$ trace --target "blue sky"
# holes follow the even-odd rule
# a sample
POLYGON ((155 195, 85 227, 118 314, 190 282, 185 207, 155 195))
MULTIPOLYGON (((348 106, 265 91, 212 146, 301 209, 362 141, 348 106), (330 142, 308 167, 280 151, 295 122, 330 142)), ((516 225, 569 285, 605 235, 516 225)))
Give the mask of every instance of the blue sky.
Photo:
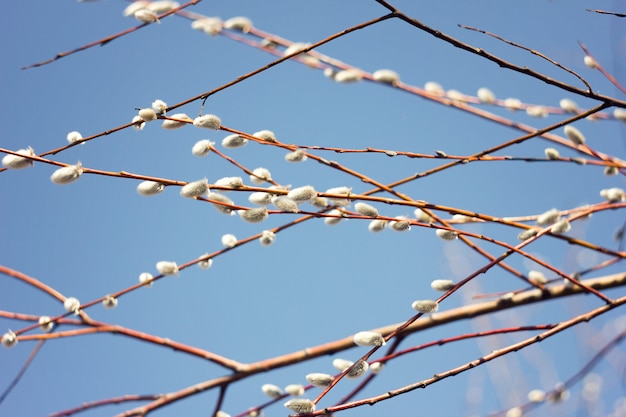
MULTIPOLYGON (((342 338, 359 331, 404 321, 413 315, 412 300, 439 296, 428 285, 433 278, 462 279, 486 263, 459 241, 443 242, 430 230, 414 227, 409 233, 369 233, 366 220, 351 219, 331 227, 318 219, 281 232, 269 248, 253 242, 216 258, 211 269, 188 268, 180 274, 123 296, 114 311, 95 306, 87 310, 90 317, 206 349, 242 362, 253 362, 342 338)), ((156 98, 174 104, 210 90, 271 62, 276 57, 221 36, 211 37, 190 28, 190 21, 174 16, 107 44, 23 72, 20 68, 137 25, 134 19, 121 17, 126 2, 108 0, 89 2, 39 0, 7 3, 0 19, 3 58, 0 62, 1 147, 14 150, 31 146, 39 153, 65 145, 67 132, 78 130, 86 137, 123 125, 156 98)), ((136 284, 140 272, 156 273, 155 262, 168 259, 182 264, 221 248, 220 237, 229 232, 241 239, 290 221, 294 215, 273 215, 260 225, 221 215, 205 203, 181 198, 175 186, 149 199, 136 194, 137 180, 87 175, 64 187, 49 182, 54 166, 37 163, 30 169, 0 172, 2 232, 0 264, 19 270, 85 303, 136 284)), ((269 128, 285 143, 353 149, 370 147, 420 153, 471 154, 519 136, 520 132, 376 83, 339 84, 296 62, 286 62, 211 97, 203 110, 221 117, 223 125, 250 133, 269 128)), ((578 41, 583 42, 606 69, 626 84, 626 30, 620 18, 586 12, 587 2, 539 1, 532 4, 494 1, 398 2, 392 3, 422 22, 510 61, 582 88, 573 76, 530 54, 456 25, 461 24, 484 29, 537 50, 584 76, 597 92, 624 98, 599 72, 586 68, 578 41)), ((48 341, 16 388, 0 406, 0 414, 8 416, 43 416, 90 401, 123 395, 171 392, 225 374, 221 368, 164 348, 112 335, 92 335, 48 341)), ((547 389, 572 375, 623 325, 623 311, 619 310, 479 369, 376 405, 342 412, 344 416, 405 415, 482 415, 519 404, 531 388, 547 389)), ((359 194, 372 186, 310 160, 295 165, 284 162, 284 150, 253 144, 232 151, 219 146, 226 133, 188 127, 168 132, 152 121, 141 132, 129 128, 51 156, 56 161, 108 171, 121 171, 185 181, 243 175, 238 169, 213 154, 201 159, 190 154, 193 143, 206 138, 247 168, 268 167, 277 183, 295 187, 309 184, 319 191, 346 185, 359 194)), ((368 72, 387 67, 398 72, 403 82, 420 87, 430 80, 470 95, 487 86, 500 98, 516 97, 526 103, 558 106, 559 100, 570 97, 583 109, 595 103, 508 70, 438 40, 394 18, 320 46, 320 52, 368 72)), ((554 207, 563 210, 601 201, 600 189, 625 186, 623 176, 605 177, 600 166, 507 161, 466 164, 401 186, 397 189, 415 199, 502 217, 538 214, 554 207)), ((188 10, 208 16, 251 18, 255 27, 295 42, 313 42, 386 13, 375 1, 204 1, 188 10)), ((394 361, 358 398, 377 395, 465 363, 526 334, 432 348, 394 361)), ((601 305, 591 296, 533 306, 423 332, 407 338, 402 347, 487 328, 557 322, 601 305)), ((234 416, 265 401, 260 385, 302 383, 308 372, 330 372, 333 357, 358 358, 365 348, 354 349, 241 381, 230 388, 223 409, 234 416)), ((312 151, 386 184, 442 164, 437 160, 312 151)), ((56 317, 64 311, 58 301, 6 276, 0 282, 0 310, 56 317)), ((570 274, 607 258, 554 239, 541 239, 527 250, 570 274)), ((613 232, 625 221, 622 210, 611 210, 574 224, 569 235, 616 250, 613 232)), ((623 122, 575 122, 595 150, 626 159, 623 122)), ((522 281, 495 267, 441 305, 446 310, 472 302, 473 294, 520 289, 522 281)), ((625 366, 620 348, 597 368, 604 379, 599 405, 607 415, 623 393, 618 370, 625 366)), ((0 390, 6 387, 36 344, 24 341, 11 350, 0 349, 0 390)), ((154 416, 210 414, 217 394, 211 391, 154 412, 154 416)), ((546 145, 557 147, 563 156, 577 156, 573 150, 536 138, 496 154, 540 158, 546 145)), ((516 244, 518 230, 475 223, 461 228, 516 244)), ((582 405, 579 383, 566 404, 539 408, 530 415, 570 415, 582 405)), ((562 115, 539 119, 489 106, 479 107, 539 128, 561 120, 562 115)), ((134 407, 135 403, 93 409, 83 416, 110 416, 134 407)), ((412 215, 411 207, 377 204, 382 215, 412 215)), ((345 381, 322 402, 328 406, 348 392, 354 381, 345 381)), ((507 262, 524 273, 538 267, 516 255, 507 262)), ((25 328, 25 323, 0 317, 0 332, 25 328)), ((175 111, 197 116, 201 105, 197 101, 175 111)), ((248 205, 246 192, 228 194, 237 204, 248 205)), ((287 415, 280 405, 267 409, 265 416, 287 415)), ((615 0, 601 7, 625 13, 624 7, 615 0)), ((481 241, 480 245, 496 256, 504 250, 481 241)), ((596 274, 623 272, 622 263, 596 274)))

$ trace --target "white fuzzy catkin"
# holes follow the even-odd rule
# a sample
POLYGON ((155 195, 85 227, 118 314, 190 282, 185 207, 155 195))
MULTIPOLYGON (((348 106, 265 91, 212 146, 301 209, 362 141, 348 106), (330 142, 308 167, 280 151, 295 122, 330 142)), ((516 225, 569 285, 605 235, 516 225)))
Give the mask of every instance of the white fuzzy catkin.
POLYGON ((118 303, 118 299, 112 296, 109 295, 105 297, 102 302, 103 306, 108 309, 112 309, 116 307, 118 303))
POLYGON ((544 118, 548 116, 548 112, 544 106, 536 105, 534 106, 527 106, 526 111, 527 115, 532 116, 530 117, 544 118))
POLYGON ((619 168, 615 166, 606 166, 603 172, 605 176, 614 176, 618 174, 619 172, 619 168))
POLYGON ((569 139, 576 145, 581 145, 585 143, 585 137, 580 130, 579 130, 573 126, 569 125, 568 125, 564 127, 564 132, 569 139))
POLYGON ((221 143, 223 147, 231 149, 242 147, 246 145, 248 141, 249 140, 240 135, 236 134, 231 134, 223 139, 221 143))
POLYGON ((347 360, 339 358, 332 360, 332 365, 338 370, 342 372, 346 370, 348 368, 353 365, 354 362, 347 360))
POLYGON ((412 303, 412 308, 417 311, 424 314, 429 313, 433 313, 437 311, 439 306, 436 300, 417 300, 412 303))
POLYGON ((615 108, 613 112, 613 116, 616 120, 625 121, 626 121, 626 109, 620 108, 615 108))
POLYGON ((452 231, 451 230, 437 229, 436 231, 436 235, 440 238, 447 241, 451 241, 457 239, 459 235, 458 232, 452 231))
POLYGON ((416 208, 414 212, 415 218, 416 216, 417 221, 424 223, 431 223, 433 219, 431 219, 433 218, 420 208, 416 208))
POLYGON ((548 280, 542 272, 534 270, 530 270, 528 273, 528 278, 530 282, 537 284, 542 284, 540 285, 546 284, 548 280))
POLYGON ((241 177, 224 177, 215 181, 214 186, 228 187, 236 188, 244 186, 243 185, 243 181, 241 177))
POLYGON ((404 216, 395 216, 397 220, 391 221, 388 222, 388 227, 393 230, 399 232, 410 231, 411 227, 409 220, 404 216))
POLYGON ((250 175, 250 179, 253 184, 259 185, 265 183, 263 182, 271 181, 271 174, 269 170, 265 168, 261 167, 257 167, 259 168, 255 168, 252 172, 252 175, 250 175))
MULTIPOLYGON (((33 161, 27 158, 21 156, 10 154, 6 154, 2 159, 2 164, 5 168, 12 169, 21 169, 26 168, 33 165, 33 161)), ((32 147, 28 147, 27 149, 20 149, 15 152, 22 155, 34 156, 36 155, 32 147)))
MULTIPOLYGON (((234 201, 227 197, 222 194, 214 192, 209 192, 206 199, 222 203, 233 205, 234 201)), ((217 203, 213 203, 213 205, 217 211, 224 214, 233 215, 234 213, 233 209, 217 203)))
POLYGON ((145 8, 136 11, 133 15, 137 20, 143 23, 151 23, 155 22, 160 23, 157 14, 145 8))
POLYGON ((373 362, 375 363, 370 364, 369 368, 370 370, 373 374, 377 374, 379 373, 383 370, 384 366, 385 365, 381 362, 373 362))
POLYGON ((600 195, 604 198, 609 202, 613 203, 614 202, 618 202, 625 201, 626 199, 625 193, 623 189, 615 187, 607 189, 600 190, 600 195))
POLYGON ((578 109, 577 105, 574 101, 570 99, 565 98, 560 100, 559 105, 565 112, 570 113, 576 113, 578 109))
POLYGON ((161 14, 169 11, 180 6, 178 2, 167 0, 161 0, 157 1, 153 1, 145 7, 155 13, 161 14))
POLYGON ((462 102, 466 101, 465 96, 464 94, 459 91, 454 89, 449 89, 446 93, 447 98, 457 102, 462 102))
POLYGON ((10 330, 6 332, 8 333, 3 334, 1 340, 1 344, 6 348, 11 348, 15 346, 18 342, 17 335, 12 331, 10 330))
POLYGON ((258 207, 253 209, 243 210, 239 210, 238 213, 241 218, 249 223, 259 223, 266 219, 268 215, 266 207, 258 207))
POLYGON ((292 189, 287 195, 288 198, 299 204, 307 201, 316 196, 317 192, 312 186, 308 185, 292 189))
POLYGON ((561 234, 566 233, 571 230, 571 226, 568 220, 567 219, 563 219, 555 223, 552 227, 551 232, 555 234, 561 234))
POLYGON ((527 397, 529 401, 535 403, 539 403, 544 401, 546 396, 544 390, 535 389, 530 391, 527 395, 527 397))
POLYGON ((221 124, 221 120, 218 116, 211 114, 206 114, 208 115, 199 116, 193 120, 193 125, 197 127, 210 129, 215 130, 219 130, 221 124))
POLYGON ((327 387, 331 384, 334 379, 333 375, 322 373, 308 373, 305 377, 311 384, 317 387, 323 388, 327 387))
POLYGON ((353 69, 346 70, 342 70, 337 72, 334 76, 334 80, 339 83, 352 83, 360 81, 362 79, 362 75, 360 71, 353 69))
POLYGON ((50 317, 48 316, 40 316, 38 320, 38 324, 41 331, 45 332, 49 332, 53 329, 54 325, 54 322, 52 322, 50 317))
POLYGON ((276 236, 274 232, 267 230, 263 230, 259 240, 262 246, 270 246, 275 240, 276 236))
POLYGON ((513 407, 509 409, 508 409, 505 415, 505 417, 522 417, 523 415, 523 409, 520 407, 513 407))
POLYGON ((235 235, 231 234, 225 234, 221 237, 221 241, 222 245, 228 248, 232 248, 236 246, 238 242, 238 241, 235 235))
POLYGON ((284 158, 287 162, 301 162, 306 160, 307 156, 305 151, 301 149, 297 149, 297 150, 287 153, 284 158))
POLYGON ((290 384, 286 386, 285 385, 284 391, 290 395, 295 396, 299 396, 303 395, 305 391, 303 386, 300 384, 290 384))
POLYGON ((157 114, 155 110, 151 108, 145 108, 139 110, 138 115, 144 122, 149 122, 154 120, 157 119, 157 114))
POLYGON ((363 202, 359 202, 354 205, 355 210, 360 214, 364 216, 372 217, 376 217, 379 215, 378 211, 375 207, 363 202))
MULTIPOLYGON (((352 190, 352 187, 343 186, 338 187, 334 187, 326 190, 325 193, 328 194, 332 194, 342 196, 342 195, 349 196, 352 190)), ((345 206, 350 205, 351 201, 349 199, 337 198, 327 197, 331 204, 339 206, 345 206)))
POLYGON ((491 104, 495 103, 496 99, 495 95, 490 89, 484 87, 480 88, 479 88, 477 92, 477 96, 480 101, 484 103, 491 104))
POLYGON ((147 272, 144 272, 140 274, 138 279, 140 283, 141 283, 145 286, 152 286, 153 284, 153 280, 152 282, 153 276, 153 275, 147 272))
POLYGON ((588 55, 587 54, 584 58, 584 64, 588 67, 592 69, 596 69, 598 68, 598 64, 596 60, 592 57, 588 55))
POLYGON ((53 172, 50 178, 52 182, 56 184, 63 185, 68 184, 75 181, 82 175, 83 171, 82 165, 80 161, 75 165, 70 165, 60 168, 53 172))
POLYGON ((309 200, 309 203, 315 207, 319 208, 324 209, 329 205, 328 199, 325 197, 316 196, 309 200))
POLYGON ((136 11, 147 7, 150 3, 149 1, 139 0, 130 4, 125 8, 123 12, 123 16, 126 17, 133 16, 136 11))
POLYGON ((214 17, 210 17, 198 19, 193 21, 191 25, 192 29, 201 31, 209 35, 214 36, 218 35, 222 31, 223 23, 221 19, 214 17))
POLYGON ((221 410, 220 410, 216 413, 215 417, 231 417, 231 415, 221 410))
POLYGON ((519 241, 520 240, 523 241, 530 238, 534 236, 538 233, 538 230, 533 228, 529 229, 527 229, 519 233, 517 237, 519 241))
POLYGON ((73 297, 68 297, 64 302, 63 306, 66 311, 68 312, 77 314, 80 308, 80 302, 77 298, 73 297))
POLYGON ((515 111, 521 109, 522 105, 522 101, 516 98, 506 98, 504 101, 504 107, 511 111, 515 111))
POLYGON ((353 337, 353 342, 358 346, 385 346, 386 342, 383 336, 379 333, 371 331, 362 331, 357 333, 353 337))
POLYGON ((262 130, 256 132, 252 135, 265 141, 274 143, 278 141, 277 140, 274 132, 269 130, 262 130))
POLYGON ((536 221, 537 225, 544 226, 550 225, 556 223, 560 218, 560 214, 558 210, 554 208, 545 212, 538 216, 536 221))
POLYGON ((156 263, 156 268, 159 273, 166 276, 177 275, 179 274, 179 269, 176 263, 177 262, 169 261, 160 261, 156 263))
POLYGON ((546 148, 544 151, 546 157, 551 160, 555 160, 560 158, 560 154, 559 154, 558 150, 557 150, 553 148, 546 148))
POLYGON ((252 22, 249 18, 240 16, 234 17, 226 20, 223 24, 224 28, 231 30, 235 30, 240 31, 244 33, 248 33, 251 29, 253 27, 252 22))
POLYGON ((182 113, 178 113, 170 116, 168 116, 172 118, 181 120, 182 121, 172 120, 168 120, 170 119, 163 120, 161 127, 167 130, 172 130, 184 127, 188 122, 193 123, 193 119, 192 119, 186 114, 182 113))
POLYGON ((381 69, 376 71, 372 75, 374 80, 379 82, 393 85, 400 81, 400 77, 395 71, 387 69, 381 69))
POLYGON ((291 212, 295 213, 299 212, 297 203, 288 197, 286 196, 280 196, 276 197, 273 197, 271 201, 274 206, 280 210, 284 212, 291 212))
POLYGON ((365 361, 363 359, 359 359, 348 372, 345 376, 350 379, 355 379, 360 377, 366 373, 369 367, 369 364, 365 361))
POLYGON ((180 189, 180 196, 187 198, 192 198, 204 195, 205 194, 210 191, 208 182, 206 178, 188 183, 180 189))
POLYGON ((77 143, 78 142, 82 140, 83 138, 80 132, 76 131, 71 131, 66 135, 66 139, 69 144, 77 143))
POLYGON ((131 123, 133 123, 133 127, 135 130, 142 131, 146 124, 140 116, 137 115, 132 118, 131 123))
POLYGON ((208 257, 208 253, 203 256, 204 259, 198 262, 198 264, 199 268, 203 269, 207 269, 211 267, 213 263, 213 259, 211 258, 206 258, 207 255, 208 257))
POLYGON ((387 225, 387 221, 385 220, 374 220, 370 222, 368 226, 368 230, 375 233, 383 231, 386 227, 387 225))
POLYGON ((151 107, 155 112, 157 114, 162 115, 166 113, 167 105, 164 101, 160 99, 157 99, 152 102, 151 107))
POLYGON ((325 217, 324 219, 324 223, 331 226, 336 225, 342 221, 343 219, 343 214, 340 210, 334 209, 330 211, 329 210, 328 215, 333 216, 333 217, 325 217))
POLYGON ((215 143, 207 139, 203 139, 203 140, 198 141, 193 145, 192 150, 192 154, 195 156, 200 157, 204 157, 208 155, 211 149, 211 148, 214 144, 215 143))
POLYGON ((249 195, 248 199, 251 203, 255 204, 264 205, 269 205, 273 196, 269 193, 265 192, 254 192, 249 195))
POLYGON ((273 384, 263 384, 261 388, 262 392, 266 395, 271 398, 278 398, 282 396, 283 392, 281 388, 273 384))
POLYGON ((306 413, 310 413, 315 411, 315 404, 311 400, 303 398, 298 398, 296 399, 292 399, 284 403, 285 407, 299 414, 306 413))
POLYGON ((455 284, 452 280, 438 279, 437 280, 433 280, 430 285, 432 289, 442 292, 446 292, 454 288, 455 284))
POLYGON ((424 88, 425 91, 432 94, 436 96, 442 97, 445 96, 445 91, 442 86, 438 83, 436 82, 430 81, 425 83, 424 88))
POLYGON ((152 196, 161 193, 165 189, 165 185, 159 182, 153 181, 143 181, 137 185, 137 191, 140 195, 145 196, 152 196))
POLYGON ((472 217, 462 214, 455 214, 452 216, 452 220, 458 223, 467 223, 472 221, 473 219, 472 217))

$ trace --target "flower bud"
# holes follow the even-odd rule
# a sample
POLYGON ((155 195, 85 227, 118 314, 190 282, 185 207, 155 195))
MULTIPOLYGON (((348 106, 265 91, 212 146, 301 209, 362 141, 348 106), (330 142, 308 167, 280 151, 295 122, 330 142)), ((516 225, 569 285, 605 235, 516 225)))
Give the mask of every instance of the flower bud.
POLYGON ((244 33, 248 33, 252 28, 252 24, 251 20, 246 17, 240 17, 234 17, 226 20, 223 25, 225 29, 240 31, 244 33))
POLYGON ((105 297, 102 302, 104 307, 108 309, 112 309, 116 307, 118 303, 118 299, 109 295, 105 297))
POLYGON ((287 394, 294 396, 299 396, 303 395, 305 391, 303 386, 300 384, 288 384, 284 389, 287 394))
POLYGON ((70 131, 66 136, 66 138, 69 144, 72 144, 81 141, 83 138, 79 131, 70 131))
POLYGON ((181 188, 180 193, 181 196, 187 198, 192 198, 201 196, 205 194, 210 191, 208 182, 206 178, 199 180, 188 183, 181 188))
POLYGON ((362 78, 361 72, 355 69, 348 69, 346 70, 341 70, 336 73, 333 78, 336 82, 341 83, 352 83, 360 81, 362 78))
POLYGON ((385 365, 381 362, 373 362, 369 367, 370 371, 374 374, 378 374, 379 373, 383 370, 384 366, 385 365))
POLYGON ((359 359, 352 367, 345 376, 350 379, 355 379, 360 377, 366 373, 369 367, 369 364, 365 361, 363 359, 359 359))
POLYGON ((556 223, 560 218, 560 214, 558 210, 554 208, 552 209, 547 211, 538 216, 537 220, 536 221, 537 225, 544 226, 550 225, 556 223))
POLYGON ((317 387, 324 388, 330 385, 335 378, 331 375, 323 373, 310 373, 304 377, 313 385, 317 387))
POLYGON ((228 187, 236 188, 244 186, 243 185, 243 181, 241 177, 224 177, 215 181, 214 186, 228 187))
POLYGON ((232 234, 225 234, 221 237, 221 241, 222 245, 228 248, 232 248, 236 246, 238 242, 236 236, 232 234))
POLYGON ((224 138, 221 143, 223 147, 228 148, 238 148, 246 145, 248 141, 246 138, 237 134, 233 134, 224 138))
POLYGON ((368 204, 361 202, 357 202, 354 207, 356 211, 360 214, 364 216, 372 217, 376 217, 379 215, 378 210, 374 207, 368 204))
POLYGON ((146 286, 152 286, 153 284, 153 280, 152 282, 153 276, 153 275, 147 272, 144 272, 139 275, 139 282, 146 286))
POLYGON ((425 91, 436 96, 442 97, 445 96, 445 91, 441 85, 439 83, 430 81, 425 83, 424 88, 425 91))
POLYGON ((214 130, 219 130, 221 124, 221 120, 218 116, 211 114, 207 114, 209 115, 200 116, 194 119, 193 125, 197 127, 206 128, 214 130))
POLYGON ((48 316, 41 316, 38 320, 39 327, 41 331, 45 332, 49 332, 53 329, 54 325, 54 322, 52 322, 50 317, 48 316))
POLYGON ((148 6, 150 3, 149 1, 139 0, 137 0, 126 7, 123 12, 123 16, 126 17, 133 16, 135 12, 148 6))
POLYGON ((584 58, 584 64, 588 67, 592 69, 596 69, 598 68, 598 64, 596 60, 592 57, 588 55, 587 54, 584 58))
POLYGON ((433 313, 437 311, 439 306, 437 301, 433 300, 417 300, 412 303, 412 308, 417 311, 424 314, 429 313, 433 313))
POLYGON ((411 227, 410 223, 406 217, 402 216, 396 216, 395 218, 399 220, 389 221, 388 223, 388 227, 395 231, 400 232, 408 231, 412 228, 411 227))
POLYGON ((537 389, 533 390, 532 390, 528 393, 527 397, 529 401, 535 403, 539 403, 544 401, 546 396, 544 391, 537 389))
POLYGON ((249 223, 259 223, 267 219, 268 213, 267 215, 267 210, 264 206, 246 210, 239 210, 238 213, 241 218, 249 223))
POLYGON ((532 116, 530 117, 544 118, 548 116, 548 112, 544 106, 537 105, 539 106, 527 106, 526 111, 527 115, 532 116))
POLYGON ((532 270, 528 272, 528 279, 531 283, 543 285, 547 283, 548 281, 544 274, 542 272, 534 270, 532 270))
POLYGON ((214 18, 208 17, 210 18, 204 18, 198 19, 193 21, 191 25, 192 29, 196 30, 200 30, 209 35, 214 36, 218 35, 222 30, 223 24, 220 18, 214 18))
POLYGON ((348 368, 353 365, 353 362, 345 359, 337 358, 332 361, 332 365, 338 370, 342 372, 346 370, 348 368))
POLYGON ((253 175, 250 175, 250 179, 252 183, 259 185, 262 184, 267 181, 271 181, 271 174, 269 170, 265 168, 261 167, 257 168, 255 168, 252 172, 253 175))
POLYGON ((301 162, 306 160, 307 156, 304 150, 300 149, 298 149, 294 151, 286 154, 284 158, 287 162, 301 162))
POLYGON ((327 225, 336 225, 342 221, 343 217, 343 213, 336 209, 334 209, 328 212, 328 216, 333 216, 333 217, 325 217, 323 222, 327 225))
POLYGON ((151 107, 155 112, 156 114, 160 115, 164 115, 166 111, 167 107, 167 104, 162 100, 158 99, 154 101, 153 101, 151 105, 151 107))
POLYGON ((156 268, 159 273, 166 276, 177 275, 179 274, 179 269, 176 263, 177 262, 167 261, 160 261, 156 263, 156 268))
POLYGON ((211 148, 214 144, 215 143, 207 139, 205 139, 197 142, 196 142, 192 148, 192 154, 199 157, 205 157, 210 152, 211 148))
POLYGON ((271 142, 273 143, 277 142, 276 136, 275 135, 273 131, 267 130, 263 130, 256 132, 251 136, 254 136, 267 142, 271 142))
MULTIPOLYGON (((5 168, 12 169, 22 169, 33 165, 33 161, 31 159, 25 158, 21 156, 10 154, 6 154, 2 159, 2 164, 5 168)), ((32 147, 28 147, 27 149, 20 149, 15 152, 21 155, 36 156, 36 155, 32 147)))
POLYGON ((523 241, 530 238, 534 236, 538 233, 538 230, 533 228, 529 229, 527 229, 520 233, 519 233, 517 237, 519 241, 520 240, 523 241))
POLYGON ((82 175, 83 171, 82 165, 80 161, 75 165, 70 165, 60 168, 53 172, 50 178, 52 182, 56 184, 63 185, 68 184, 75 181, 82 175))
POLYGON ((504 105, 508 110, 513 111, 518 110, 522 107, 522 103, 519 99, 515 98, 508 98, 504 100, 504 105))
POLYGON ((309 200, 309 203, 315 207, 322 209, 325 209, 329 204, 328 199, 325 197, 316 196, 309 200))
POLYGON ((484 88, 480 88, 477 92, 477 96, 481 102, 489 104, 491 104, 495 103, 496 99, 495 95, 492 91, 487 88, 483 87, 484 88))
POLYGON ((137 187, 137 191, 140 195, 145 196, 150 196, 155 195, 161 193, 165 189, 165 185, 161 183, 154 181, 144 181, 139 183, 137 187))
POLYGON ((297 203, 297 204, 305 202, 316 196, 317 193, 313 187, 309 185, 304 186, 292 189, 287 195, 287 197, 297 203))
POLYGON ((285 407, 299 414, 306 413, 310 413, 315 411, 315 404, 311 400, 303 398, 298 398, 296 399, 292 399, 284 403, 285 407))
POLYGON ((565 112, 570 113, 576 113, 578 109, 577 105, 573 100, 565 98, 560 100, 559 105, 565 112))
POLYGON ((444 292, 446 292, 450 290, 455 287, 456 284, 451 280, 437 279, 439 280, 433 280, 431 283, 431 288, 437 291, 444 292))
POLYGON ((2 335, 1 343, 4 347, 8 348, 12 348, 13 347, 18 343, 18 339, 16 334, 12 331, 8 329, 8 332, 2 335))
POLYGON ((353 337, 353 342, 358 346, 383 346, 387 343, 384 338, 380 333, 369 331, 363 331, 356 333, 353 337))
POLYGON ((396 72, 388 69, 382 69, 375 71, 372 75, 374 80, 379 82, 393 85, 400 81, 400 77, 396 72))
POLYGON ((619 172, 619 168, 615 166, 606 166, 603 172, 605 176, 614 176, 618 174, 619 172))
POLYGON ((207 258, 208 254, 208 253, 201 258, 204 258, 200 261, 198 263, 199 268, 203 269, 207 269, 211 267, 213 262, 213 259, 211 258, 207 258))
POLYGON ((568 220, 564 219, 559 221, 552 226, 551 231, 554 234, 562 234, 567 232, 571 230, 571 226, 568 220))
POLYGON ((414 214, 417 220, 418 221, 422 223, 428 223, 428 224, 432 222, 433 218, 420 208, 416 208, 418 209, 415 209, 414 214))
POLYGON ((273 197, 271 201, 274 206, 280 210, 284 212, 289 212, 296 213, 299 211, 298 208, 297 203, 288 197, 284 196, 279 196, 277 197, 273 197))
POLYGON ((574 126, 568 125, 564 127, 564 132, 571 141, 576 145, 581 145, 585 143, 585 138, 583 134, 576 128, 574 126))
POLYGON ((282 396, 283 394, 281 388, 273 384, 263 384, 261 388, 262 392, 266 395, 271 398, 278 398, 282 396))
POLYGON ((171 120, 167 119, 163 120, 161 128, 169 130, 172 130, 184 127, 187 123, 185 121, 192 123, 194 121, 186 114, 182 113, 178 113, 170 116, 168 116, 174 119, 178 119, 183 121, 171 120))
POLYGON ((133 127, 134 129, 140 131, 141 129, 142 131, 145 126, 145 121, 139 116, 137 115, 132 118, 131 123, 133 123, 133 127))
POLYGON ((264 205, 269 205, 273 196, 272 194, 265 192, 254 192, 249 195, 248 199, 251 203, 255 204, 264 205))
POLYGON ((154 120, 157 119, 157 114, 154 109, 150 108, 139 109, 138 116, 145 122, 149 122, 154 120))
POLYGON ((267 246, 271 245, 274 241, 276 236, 274 232, 266 230, 265 229, 262 233, 261 238, 260 236, 259 240, 262 246, 267 246))
POLYGON ((151 23, 155 22, 160 23, 157 14, 147 9, 143 8, 136 11, 133 15, 136 19, 143 23, 151 23))
POLYGON ((383 231, 386 227, 387 225, 387 221, 385 220, 373 220, 369 223, 368 228, 368 230, 375 233, 383 231))
POLYGON ((604 189, 600 191, 600 195, 607 200, 607 201, 612 203, 624 201, 626 198, 625 194, 623 189, 615 187, 614 188, 604 189))
POLYGON ((436 231, 436 235, 441 239, 449 241, 457 239, 459 235, 458 232, 449 230, 441 229, 437 229, 436 231))
MULTIPOLYGON (((211 192, 207 194, 207 199, 222 203, 233 205, 235 203, 231 199, 221 194, 215 192, 211 192)), ((234 215, 234 210, 221 204, 213 203, 213 205, 217 210, 217 211, 221 213, 230 215, 234 215)))
POLYGON ((155 13, 161 14, 169 11, 180 6, 178 2, 166 0, 161 0, 157 1, 153 1, 146 6, 147 8, 155 13))
POLYGON ((546 157, 551 160, 555 160, 560 158, 560 154, 559 154, 558 150, 557 150, 553 148, 546 148, 544 151, 546 157))
POLYGON ((74 297, 70 297, 65 300, 63 305, 65 310, 72 313, 78 314, 78 312, 80 308, 80 303, 78 299, 74 297))

